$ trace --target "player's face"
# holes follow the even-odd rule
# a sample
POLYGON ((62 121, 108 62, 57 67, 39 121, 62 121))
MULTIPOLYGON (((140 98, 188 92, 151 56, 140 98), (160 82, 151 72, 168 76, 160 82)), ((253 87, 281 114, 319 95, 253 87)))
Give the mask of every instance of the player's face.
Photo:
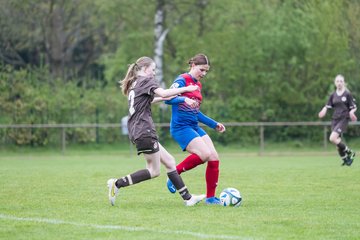
POLYGON ((210 66, 208 65, 193 65, 190 71, 190 74, 198 80, 200 80, 204 77, 205 77, 208 72, 210 68, 210 66))
POLYGON ((344 79, 345 78, 340 77, 336 77, 335 81, 335 85, 337 89, 341 90, 343 89, 345 84, 344 79))
POLYGON ((145 69, 145 73, 149 76, 150 76, 154 77, 156 73, 156 67, 155 63, 153 63, 145 69))

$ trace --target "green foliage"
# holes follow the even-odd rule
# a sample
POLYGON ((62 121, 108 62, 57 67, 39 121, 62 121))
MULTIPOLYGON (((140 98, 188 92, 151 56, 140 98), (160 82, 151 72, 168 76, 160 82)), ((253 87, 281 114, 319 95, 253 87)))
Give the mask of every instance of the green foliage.
MULTIPOLYGON (((2 124, 24 124, 87 123, 119 123, 121 118, 127 114, 127 103, 122 96, 120 91, 114 84, 105 88, 98 87, 91 89, 80 88, 73 82, 64 83, 63 81, 55 81, 51 85, 37 79, 37 77, 42 76, 42 78, 50 77, 48 72, 40 69, 31 71, 23 69, 19 71, 15 70, 8 66, 3 66, 1 73, 1 89, 4 93, 0 99, 0 109, 3 114, 1 121, 2 124)), ((43 128, 38 129, 9 129, 6 134, 9 140, 19 145, 47 145, 49 141, 48 134, 49 129, 43 128)), ((81 128, 67 131, 67 140, 83 143, 91 142, 95 141, 96 135, 93 129, 81 128)), ((108 142, 112 142, 119 137, 109 129, 103 136, 108 142)))
MULTIPOLYGON (((49 42, 45 33, 51 26, 48 21, 51 2, 15 0, 4 2, 0 16, 0 59, 2 63, 0 74, 0 91, 1 123, 11 124, 28 123, 70 123, 119 122, 121 117, 126 114, 126 100, 121 94, 116 83, 125 76, 128 65, 143 55, 152 56, 154 43, 154 16, 157 3, 163 3, 165 11, 165 27, 169 30, 164 47, 164 81, 168 87, 177 75, 188 70, 187 59, 202 51, 210 57, 211 69, 203 84, 204 101, 202 107, 203 112, 216 120, 223 122, 264 121, 316 121, 318 112, 326 102, 328 96, 334 89, 333 79, 339 72, 345 76, 349 88, 355 97, 360 93, 360 86, 357 79, 360 73, 360 5, 359 1, 273 0, 269 1, 257 0, 248 1, 244 0, 176 1, 115 0, 77 1, 77 5, 66 1, 54 5, 55 9, 63 9, 69 21, 61 33, 71 35, 67 45, 71 49, 71 43, 78 42, 70 65, 66 70, 73 73, 66 81, 54 73, 51 51, 46 47, 49 42), (89 40, 82 42, 71 34, 79 30, 89 40), (84 67, 79 69, 80 62, 84 67)), ((9 139, 20 144, 47 145, 49 130, 37 129, 32 131, 14 130, 8 132, 9 139)), ((226 144, 236 141, 250 141, 258 130, 229 129, 225 137, 214 134, 214 139, 226 144)), ((97 132, 89 129, 79 129, 66 135, 71 141, 90 142, 97 141, 97 132)), ((154 122, 168 122, 170 118, 170 109, 161 110, 157 104, 153 109, 154 122)), ((275 137, 276 129, 269 133, 274 139, 293 138, 298 134, 302 136, 307 134, 305 130, 298 131, 291 128, 283 135, 275 137)), ((100 138, 113 143, 117 138, 110 129, 100 138)), ((349 137, 358 136, 358 129, 350 129, 349 137)))

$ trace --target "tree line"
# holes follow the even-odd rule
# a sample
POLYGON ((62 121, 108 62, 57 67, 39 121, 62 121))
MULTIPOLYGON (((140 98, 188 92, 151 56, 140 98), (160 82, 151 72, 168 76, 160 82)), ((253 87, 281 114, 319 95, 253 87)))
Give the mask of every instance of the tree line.
MULTIPOLYGON (((211 69, 203 84, 204 101, 201 111, 222 122, 265 121, 316 121, 318 112, 326 102, 328 96, 334 89, 333 78, 339 73, 344 75, 349 88, 355 97, 360 93, 359 75, 360 67, 360 2, 353 0, 286 0, 131 0, 61 0, 12 0, 2 2, 0 21, 0 124, 38 123, 92 123, 96 122, 111 123, 118 122, 127 112, 127 100, 120 93, 117 82, 124 77, 128 64, 145 55, 156 59, 158 79, 164 87, 169 87, 176 76, 188 69, 187 60, 198 52, 207 53, 211 62, 211 69)), ((49 141, 49 130, 4 130, 2 134, 5 138, 20 145, 27 144, 46 145, 49 141)), ((67 131, 67 137, 82 142, 94 141, 94 134, 92 130, 77 129, 67 131)), ((221 136, 215 138, 222 142, 238 141, 241 133, 242 139, 254 135, 254 131, 230 129, 225 137, 221 136)), ((169 122, 170 109, 160 105, 153 108, 154 119, 158 122, 169 122)), ((296 135, 309 134, 304 130, 288 130, 286 136, 291 139, 296 135)), ((106 141, 116 141, 116 134, 110 131, 105 136, 106 141)), ((349 136, 358 136, 358 129, 351 129, 349 136)), ((279 138, 274 129, 274 133, 274 138, 279 138)))

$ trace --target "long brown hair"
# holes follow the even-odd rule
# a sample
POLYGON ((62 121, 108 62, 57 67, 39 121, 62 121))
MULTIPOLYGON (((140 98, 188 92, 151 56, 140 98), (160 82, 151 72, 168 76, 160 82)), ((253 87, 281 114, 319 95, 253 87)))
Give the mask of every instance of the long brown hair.
POLYGON ((138 71, 145 67, 149 67, 153 62, 154 64, 154 60, 149 57, 143 56, 144 57, 140 57, 136 62, 129 65, 128 68, 127 73, 124 79, 120 81, 119 81, 121 89, 123 94, 127 96, 130 88, 135 80, 136 80, 138 71))
POLYGON ((208 58, 205 54, 200 53, 191 58, 188 62, 190 69, 192 64, 199 65, 209 65, 210 67, 210 62, 208 58))

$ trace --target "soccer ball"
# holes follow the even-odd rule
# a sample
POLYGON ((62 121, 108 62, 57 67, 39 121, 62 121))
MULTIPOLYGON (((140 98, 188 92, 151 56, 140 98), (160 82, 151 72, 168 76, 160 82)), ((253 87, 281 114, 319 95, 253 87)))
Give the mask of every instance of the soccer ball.
POLYGON ((223 206, 228 207, 226 206, 238 207, 241 205, 242 199, 240 192, 237 189, 233 188, 226 188, 220 193, 220 197, 219 198, 223 206))

